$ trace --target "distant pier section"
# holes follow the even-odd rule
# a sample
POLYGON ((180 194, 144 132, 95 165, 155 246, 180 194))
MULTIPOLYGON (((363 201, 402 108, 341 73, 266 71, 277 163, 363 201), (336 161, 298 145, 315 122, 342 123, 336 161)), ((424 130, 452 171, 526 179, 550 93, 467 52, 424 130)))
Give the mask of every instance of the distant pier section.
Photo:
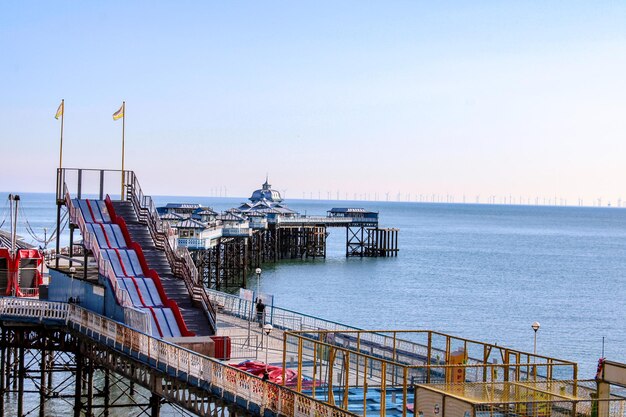
POLYGON ((326 215, 303 215, 287 207, 278 191, 272 189, 267 179, 260 189, 254 191, 248 202, 220 213, 198 204, 170 203, 158 209, 162 221, 167 221, 176 234, 172 237, 177 247, 188 249, 206 285, 216 289, 245 286, 248 272, 266 262, 275 262, 283 259, 326 258, 326 240, 329 228, 346 228, 346 257, 390 257, 398 255, 398 228, 379 228, 379 213, 359 208, 331 208, 326 215))

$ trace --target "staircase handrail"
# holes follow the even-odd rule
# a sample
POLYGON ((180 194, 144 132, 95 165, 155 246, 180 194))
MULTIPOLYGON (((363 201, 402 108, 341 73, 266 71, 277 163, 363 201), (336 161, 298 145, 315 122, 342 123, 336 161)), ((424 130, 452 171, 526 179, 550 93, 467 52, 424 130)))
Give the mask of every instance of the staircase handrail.
POLYGON ((102 257, 100 248, 96 238, 87 228, 83 217, 79 209, 73 205, 69 191, 65 182, 64 185, 65 204, 69 213, 70 222, 78 226, 83 238, 83 244, 86 249, 92 252, 98 266, 98 272, 109 282, 111 289, 118 304, 122 307, 125 317, 133 317, 136 325, 148 333, 150 333, 149 319, 146 312, 135 308, 127 291, 119 286, 114 271, 113 267, 109 260, 102 257))
POLYGON ((130 177, 127 182, 128 188, 126 196, 133 205, 140 221, 148 225, 148 228, 157 248, 163 250, 175 275, 182 277, 187 289, 193 300, 201 305, 205 312, 209 320, 212 330, 216 330, 216 312, 208 296, 204 290, 199 280, 198 272, 193 261, 187 251, 187 256, 178 254, 172 247, 170 242, 169 237, 174 235, 174 231, 167 222, 163 222, 159 216, 154 203, 151 197, 144 195, 137 178, 133 171, 127 171, 130 177))

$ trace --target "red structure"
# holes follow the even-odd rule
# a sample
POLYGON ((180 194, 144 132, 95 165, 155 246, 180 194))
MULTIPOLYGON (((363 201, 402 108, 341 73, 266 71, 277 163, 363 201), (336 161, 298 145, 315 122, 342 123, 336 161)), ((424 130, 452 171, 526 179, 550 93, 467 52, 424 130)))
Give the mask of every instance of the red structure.
POLYGON ((35 249, 17 249, 13 257, 10 250, 0 246, 0 294, 5 295, 14 295, 19 297, 32 296, 37 296, 39 292, 39 287, 42 283, 42 278, 41 267, 43 263, 43 258, 41 252, 35 249))

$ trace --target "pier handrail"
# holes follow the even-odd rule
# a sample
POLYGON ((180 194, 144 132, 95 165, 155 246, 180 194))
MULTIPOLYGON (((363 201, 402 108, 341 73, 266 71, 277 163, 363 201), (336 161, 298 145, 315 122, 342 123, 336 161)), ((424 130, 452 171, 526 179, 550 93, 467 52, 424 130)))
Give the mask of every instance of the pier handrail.
MULTIPOLYGON (((419 366, 445 367, 445 350, 430 346, 430 352, 431 359, 429 362, 429 347, 408 338, 413 334, 429 334, 433 336, 451 337, 459 341, 470 343, 479 343, 495 349, 500 347, 431 330, 366 330, 275 306, 268 306, 266 312, 268 319, 274 327, 282 330, 317 335, 326 332, 334 332, 336 343, 341 346, 359 346, 379 358, 396 361, 404 361, 419 366), (440 359, 432 359, 438 355, 440 359)), ((246 320, 254 320, 254 303, 234 295, 211 289, 206 289, 207 293, 220 312, 246 320)), ((577 368, 574 362, 552 358, 511 349, 506 349, 512 353, 517 353, 536 359, 538 365, 549 363, 553 369, 572 367, 573 376, 577 376, 577 368)), ((465 365, 481 370, 487 364, 482 359, 469 356, 465 365)))
POLYGON ((275 384, 233 367, 223 364, 216 360, 139 331, 78 306, 62 303, 4 297, 0 301, 0 316, 4 319, 12 317, 27 319, 63 321, 70 328, 93 340, 141 362, 163 364, 166 368, 175 370, 174 377, 191 386, 195 386, 204 390, 217 388, 218 392, 228 392, 235 398, 243 398, 260 407, 260 415, 265 415, 265 410, 276 416, 296 417, 357 417, 355 414, 297 392, 288 387, 275 384))
POLYGON ((281 225, 285 226, 294 225, 323 225, 329 227, 368 227, 377 228, 379 223, 378 219, 360 218, 356 217, 310 216, 301 215, 294 217, 286 217, 278 216, 272 221, 280 226, 281 225))
MULTIPOLYGON (((293 311, 288 309, 274 306, 267 306, 267 317, 271 318, 273 326, 282 330, 291 330, 296 331, 307 330, 348 331, 362 330, 360 328, 293 311)), ((234 295, 207 288, 206 292, 214 305, 219 306, 220 311, 247 320, 254 320, 254 303, 234 295)))
POLYGON ((185 247, 177 251, 172 247, 169 238, 175 234, 169 223, 161 220, 151 197, 144 195, 136 175, 131 171, 125 171, 127 190, 126 197, 132 203, 141 222, 147 224, 151 235, 158 249, 163 250, 175 275, 182 277, 189 293, 194 301, 201 305, 206 314, 212 329, 216 330, 216 314, 214 308, 204 290, 194 262, 185 247))
POLYGON ((117 302, 122 308, 126 319, 134 325, 134 327, 149 333, 151 328, 149 318, 146 312, 134 308, 131 298, 127 291, 119 286, 113 267, 109 260, 105 259, 101 254, 102 253, 96 238, 87 228, 83 217, 78 208, 74 206, 68 189, 66 183, 64 186, 65 204, 68 210, 71 223, 77 225, 83 238, 83 246, 88 250, 92 252, 98 266, 98 273, 107 279, 117 302))
POLYGON ((279 216, 277 219, 277 223, 281 224, 282 223, 286 224, 291 223, 318 223, 322 224, 333 223, 350 223, 354 220, 349 217, 339 217, 317 216, 305 216, 303 215, 301 216, 284 218, 279 216))

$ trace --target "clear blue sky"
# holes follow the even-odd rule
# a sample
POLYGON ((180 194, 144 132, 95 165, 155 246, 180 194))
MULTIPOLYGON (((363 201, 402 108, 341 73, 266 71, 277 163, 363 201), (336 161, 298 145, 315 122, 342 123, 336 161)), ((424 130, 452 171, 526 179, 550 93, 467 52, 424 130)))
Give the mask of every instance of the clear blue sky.
POLYGON ((617 1, 546 1, 420 2, 414 1, 216 2, 43 2, 17 1, 0 3, 0 86, 0 138, 3 158, 0 191, 53 191, 58 156, 59 124, 53 117, 61 98, 66 99, 64 166, 120 168, 121 121, 113 122, 111 115, 126 99, 126 168, 136 170, 148 194, 209 195, 217 187, 226 187, 229 195, 245 196, 260 185, 267 171, 274 186, 293 198, 319 192, 361 193, 482 195, 551 196, 616 199, 626 195, 626 3, 617 1))

